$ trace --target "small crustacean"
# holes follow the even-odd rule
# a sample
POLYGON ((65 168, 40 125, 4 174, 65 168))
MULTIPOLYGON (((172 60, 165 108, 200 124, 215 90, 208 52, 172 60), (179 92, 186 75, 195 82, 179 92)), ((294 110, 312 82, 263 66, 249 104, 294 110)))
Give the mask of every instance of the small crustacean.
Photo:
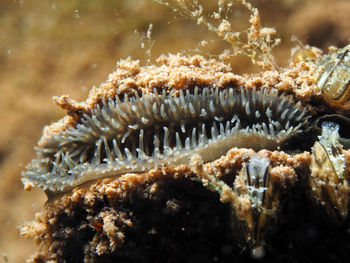
POLYGON ((253 155, 248 163, 243 164, 242 169, 234 184, 234 190, 238 197, 239 205, 234 205, 234 213, 239 225, 240 225, 241 235, 245 240, 242 242, 246 242, 252 249, 253 256, 259 257, 263 250, 265 236, 269 229, 269 226, 274 226, 273 222, 278 208, 279 200, 279 194, 273 186, 273 182, 270 179, 270 159, 256 155, 253 155))
POLYGON ((339 138, 338 129, 339 131, 339 126, 331 122, 322 122, 322 135, 318 137, 320 141, 316 141, 313 147, 312 151, 311 174, 309 178, 313 196, 317 198, 320 203, 325 207, 327 211, 336 221, 340 221, 346 217, 349 198, 349 188, 347 178, 347 173, 345 156, 343 153, 342 145, 338 142, 339 138))
POLYGON ((341 103, 343 104, 349 98, 350 84, 350 44, 339 51, 328 56, 318 65, 323 68, 318 77, 317 82, 317 88, 321 91, 325 98, 337 104, 341 103))

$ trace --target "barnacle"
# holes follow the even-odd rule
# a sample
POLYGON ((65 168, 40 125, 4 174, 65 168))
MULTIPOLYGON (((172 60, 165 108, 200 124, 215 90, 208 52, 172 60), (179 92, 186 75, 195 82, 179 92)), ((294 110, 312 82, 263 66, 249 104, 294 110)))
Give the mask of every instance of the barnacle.
POLYGON ((274 150, 283 145, 285 141, 306 129, 309 117, 305 109, 301 107, 300 102, 294 103, 290 96, 280 95, 275 89, 248 90, 242 89, 238 91, 232 88, 220 89, 199 88, 195 87, 192 93, 187 89, 185 94, 181 89, 178 96, 173 93, 167 94, 164 89, 160 95, 156 89, 151 93, 143 93, 134 97, 125 96, 122 101, 118 98, 105 100, 92 111, 91 116, 85 114, 76 127, 69 127, 61 133, 50 138, 44 147, 37 148, 38 158, 33 160, 27 167, 27 171, 23 173, 23 184, 33 184, 53 192, 60 191, 65 191, 90 180, 119 175, 129 172, 143 172, 161 166, 184 164, 188 163, 193 154, 199 154, 204 162, 215 160, 233 147, 245 147, 257 150, 266 149, 274 150))
POLYGON ((348 100, 350 87, 349 83, 350 79, 350 44, 337 52, 327 56, 319 65, 322 70, 318 77, 317 82, 317 87, 325 97, 327 99, 337 104, 344 104, 348 100))
MULTIPOLYGON (((245 239, 240 243, 247 244, 252 250, 252 255, 256 258, 262 257, 264 253, 263 249, 266 236, 273 228, 275 224, 282 200, 282 188, 278 178, 274 174, 273 169, 279 169, 278 175, 286 173, 286 168, 271 168, 269 158, 262 153, 251 156, 249 162, 243 164, 242 168, 234 183, 234 192, 238 197, 234 205, 233 222, 240 227, 235 228, 237 232, 241 232, 241 236, 245 239)), ((294 171, 287 168, 289 175, 295 176, 294 171)))
POLYGON ((339 126, 330 122, 324 122, 322 125, 322 135, 318 137, 320 141, 316 141, 312 149, 311 175, 310 175, 309 179, 313 194, 326 209, 329 214, 334 217, 336 221, 342 221, 346 216, 348 212, 349 189, 348 182, 345 155, 344 156, 342 145, 338 142, 339 138, 338 129, 339 131, 339 126))
MULTIPOLYGON (((269 171, 269 166, 270 162, 268 158, 255 155, 251 157, 250 161, 244 164, 241 171, 234 184, 234 189, 240 200, 235 206, 235 212, 234 214, 237 218, 239 222, 240 228, 247 243, 254 248, 261 246, 264 239, 264 233, 268 227, 267 221, 269 221, 276 213, 276 208, 270 201, 271 196, 268 194, 268 190, 271 190, 269 171)), ((276 194, 273 198, 278 198, 276 194)))

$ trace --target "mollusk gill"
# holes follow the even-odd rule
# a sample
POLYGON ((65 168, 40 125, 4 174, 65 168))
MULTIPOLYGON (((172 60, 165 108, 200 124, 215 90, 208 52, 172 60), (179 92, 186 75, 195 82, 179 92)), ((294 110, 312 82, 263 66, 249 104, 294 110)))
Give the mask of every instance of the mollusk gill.
POLYGON ((104 100, 92 110, 91 115, 84 114, 77 127, 70 127, 49 139, 45 146, 37 148, 37 157, 27 166, 22 178, 24 184, 35 185, 54 192, 65 191, 90 180, 119 175, 130 172, 143 172, 162 166, 188 164, 193 154, 198 154, 204 162, 215 160, 234 147, 275 150, 292 136, 302 132, 308 122, 309 116, 299 102, 295 103, 290 96, 281 95, 274 89, 243 89, 239 90, 232 88, 219 89, 195 87, 192 92, 180 90, 179 94, 154 91, 150 93, 137 94, 133 97, 125 96, 123 100, 109 98, 104 100))

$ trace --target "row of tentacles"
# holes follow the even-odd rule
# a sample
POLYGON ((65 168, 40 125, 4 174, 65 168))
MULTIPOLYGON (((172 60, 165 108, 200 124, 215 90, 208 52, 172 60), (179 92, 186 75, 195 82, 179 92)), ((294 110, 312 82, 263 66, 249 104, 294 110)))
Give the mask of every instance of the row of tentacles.
POLYGON ((204 162, 215 160, 232 148, 251 148, 255 150, 267 149, 272 150, 280 149, 288 140, 309 130, 311 116, 299 102, 295 102, 292 97, 280 94, 274 89, 238 89, 230 88, 220 89, 195 87, 192 92, 180 90, 179 94, 172 93, 168 94, 164 90, 159 94, 155 88, 153 93, 142 94, 120 100, 118 96, 104 100, 92 110, 91 115, 84 114, 77 127, 69 127, 63 132, 50 138, 44 148, 37 148, 38 157, 29 164, 23 175, 23 182, 33 184, 53 192, 65 191, 90 180, 133 172, 144 172, 154 168, 188 163, 193 155, 198 154, 204 162))

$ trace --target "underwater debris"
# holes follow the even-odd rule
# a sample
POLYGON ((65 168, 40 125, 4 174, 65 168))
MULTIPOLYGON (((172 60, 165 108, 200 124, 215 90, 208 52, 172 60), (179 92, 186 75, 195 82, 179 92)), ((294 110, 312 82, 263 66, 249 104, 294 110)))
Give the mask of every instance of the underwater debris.
POLYGON ((325 121, 322 125, 322 135, 318 137, 320 141, 316 141, 312 149, 311 174, 309 178, 312 194, 316 197, 318 201, 336 221, 343 221, 348 213, 349 190, 348 181, 348 171, 346 167, 346 161, 342 145, 338 142, 339 138, 338 129, 339 131, 339 125, 325 121))

